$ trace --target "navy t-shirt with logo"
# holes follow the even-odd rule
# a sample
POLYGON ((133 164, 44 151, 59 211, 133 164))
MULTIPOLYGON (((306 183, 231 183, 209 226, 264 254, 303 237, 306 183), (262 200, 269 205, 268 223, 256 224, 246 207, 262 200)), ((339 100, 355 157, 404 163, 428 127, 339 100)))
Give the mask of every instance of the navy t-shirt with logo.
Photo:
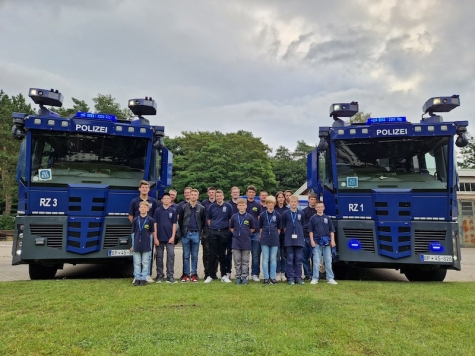
POLYGON ((231 217, 230 224, 230 228, 233 229, 232 244, 232 249, 243 250, 251 250, 251 229, 255 229, 254 220, 250 214, 246 212, 245 214, 236 213, 231 217))
MULTIPOLYGON (((129 207, 129 215, 135 217, 139 216, 140 214, 139 208, 140 202, 145 201, 140 196, 138 197, 133 199, 130 204, 129 207)), ((148 197, 146 201, 150 204, 149 205, 149 209, 148 214, 151 217, 153 217, 155 211, 158 206, 158 204, 157 200, 151 197, 148 197)))
POLYGON ((285 211, 282 217, 282 227, 286 229, 285 232, 285 241, 284 239, 285 246, 299 246, 303 247, 305 242, 304 237, 304 232, 303 227, 305 223, 305 217, 304 213, 300 210, 294 212, 290 209, 285 211), (297 235, 297 238, 292 238, 293 234, 297 235))
POLYGON ((251 201, 248 200, 247 202, 247 206, 246 210, 254 219, 254 224, 257 228, 258 224, 258 219, 262 211, 261 205, 257 202, 255 200, 251 202, 251 201))
POLYGON ((176 209, 169 207, 165 209, 162 205, 155 212, 154 216, 154 220, 157 225, 157 237, 160 242, 168 242, 172 235, 173 229, 173 224, 177 224, 177 216, 176 209))
POLYGON ((275 246, 279 246, 279 231, 278 231, 281 227, 281 215, 274 210, 271 214, 266 210, 260 214, 259 225, 259 229, 261 229, 261 237, 260 241, 261 245, 275 246))
POLYGON ((225 229, 229 228, 229 220, 233 215, 232 211, 232 207, 228 202, 224 202, 220 205, 215 202, 209 206, 207 213, 207 220, 210 220, 210 229, 225 229))
POLYGON ((330 237, 330 232, 335 232, 334 226, 330 217, 324 214, 320 216, 316 214, 311 217, 308 227, 309 232, 313 232, 313 236, 318 244, 321 236, 326 236, 330 237))
POLYGON ((134 252, 149 252, 151 251, 154 228, 154 224, 155 222, 153 218, 149 216, 144 217, 138 216, 134 218, 132 223, 131 232, 133 235, 133 248, 134 252))

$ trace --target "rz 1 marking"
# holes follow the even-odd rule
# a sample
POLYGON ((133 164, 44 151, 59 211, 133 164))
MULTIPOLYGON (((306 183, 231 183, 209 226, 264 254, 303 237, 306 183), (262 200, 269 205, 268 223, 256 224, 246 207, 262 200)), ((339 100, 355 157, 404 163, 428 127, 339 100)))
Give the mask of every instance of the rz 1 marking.
POLYGON ((39 206, 51 207, 56 207, 57 205, 57 199, 55 198, 40 198, 40 201, 39 206))
POLYGON ((363 204, 356 204, 350 203, 349 206, 349 211, 352 212, 364 211, 364 207, 363 204))

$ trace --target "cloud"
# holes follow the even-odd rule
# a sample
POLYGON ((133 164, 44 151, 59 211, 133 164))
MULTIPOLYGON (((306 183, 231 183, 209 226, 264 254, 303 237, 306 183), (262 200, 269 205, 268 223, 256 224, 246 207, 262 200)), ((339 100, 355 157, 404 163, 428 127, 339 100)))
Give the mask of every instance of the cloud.
POLYGON ((449 120, 472 120, 469 102, 475 94, 475 86, 472 72, 475 65, 475 50, 471 44, 475 29, 471 14, 475 13, 475 2, 458 2, 450 7, 443 1, 422 1, 371 0, 319 2, 291 1, 161 2, 151 1, 62 1, 45 2, 23 1, 2 1, 0 8, 0 87, 10 94, 25 93, 32 86, 54 87, 62 91, 66 99, 65 106, 72 105, 70 97, 85 99, 92 107, 92 99, 97 93, 110 94, 122 105, 131 97, 153 96, 158 105, 158 115, 151 121, 165 125, 168 135, 176 135, 185 130, 248 130, 275 149, 280 145, 294 147, 298 139, 314 144, 318 141, 318 126, 331 124, 327 110, 332 102, 359 101, 361 110, 377 116, 404 115, 414 122, 419 120, 423 103, 432 96, 460 94, 462 106, 452 113, 444 115, 449 120))

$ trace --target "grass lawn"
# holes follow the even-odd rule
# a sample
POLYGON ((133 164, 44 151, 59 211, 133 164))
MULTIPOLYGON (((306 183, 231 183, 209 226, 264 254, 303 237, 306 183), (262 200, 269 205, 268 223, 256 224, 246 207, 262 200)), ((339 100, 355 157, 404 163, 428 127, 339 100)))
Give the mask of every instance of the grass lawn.
POLYGON ((100 280, 73 280, 6 282, 0 283, 0 355, 238 355, 243 354, 268 355, 475 355, 475 283, 411 283, 343 281, 336 287, 321 282, 317 285, 291 286, 284 284, 265 286, 255 283, 245 286, 215 282, 208 284, 155 284, 144 287, 132 287, 130 279, 104 279, 100 280))

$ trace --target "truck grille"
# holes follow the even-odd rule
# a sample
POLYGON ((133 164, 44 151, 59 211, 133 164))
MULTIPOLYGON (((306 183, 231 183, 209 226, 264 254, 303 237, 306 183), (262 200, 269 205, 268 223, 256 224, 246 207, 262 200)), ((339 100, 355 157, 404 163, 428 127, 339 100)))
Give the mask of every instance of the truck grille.
POLYGON ((131 229, 130 225, 124 225, 120 226, 114 225, 107 225, 104 237, 104 241, 103 246, 104 249, 113 247, 118 245, 119 243, 119 237, 129 237, 131 233, 131 229))
POLYGON ((344 228, 343 230, 345 237, 347 241, 354 239, 358 239, 360 242, 363 250, 368 251, 374 253, 375 251, 374 247, 374 243, 373 230, 371 229, 358 229, 344 228))
POLYGON ((31 224, 30 227, 31 234, 37 236, 41 237, 46 238, 46 246, 53 248, 62 249, 63 237, 63 225, 35 225, 31 224))
POLYGON ((445 242, 446 232, 445 230, 415 230, 415 236, 414 234, 415 242, 415 253, 422 253, 429 252, 429 243, 434 242, 438 242, 443 243, 445 242))

